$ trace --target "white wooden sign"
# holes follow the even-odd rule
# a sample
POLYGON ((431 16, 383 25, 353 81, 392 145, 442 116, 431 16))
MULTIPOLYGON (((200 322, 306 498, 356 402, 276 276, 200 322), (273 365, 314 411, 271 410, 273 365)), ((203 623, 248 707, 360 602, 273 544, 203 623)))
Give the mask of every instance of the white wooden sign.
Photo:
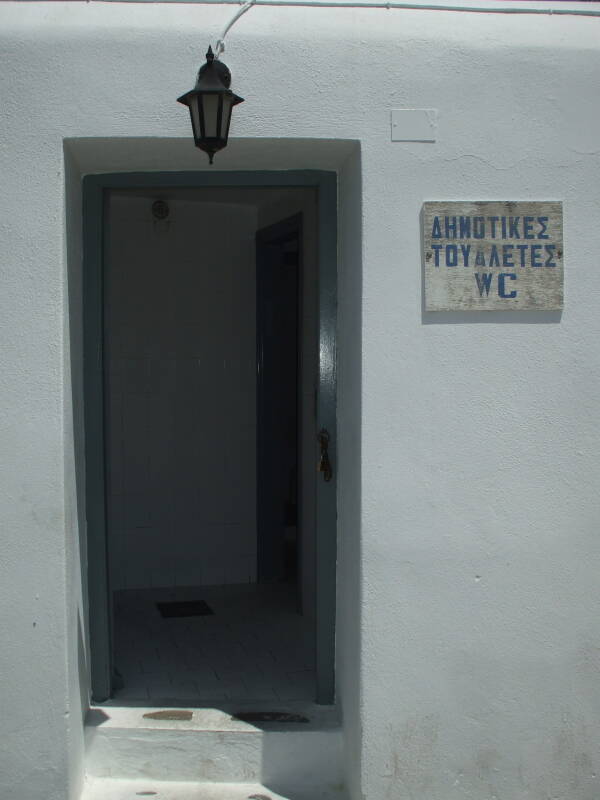
POLYGON ((561 202, 425 202, 422 212, 425 301, 425 311, 561 310, 563 306, 563 242, 561 202))

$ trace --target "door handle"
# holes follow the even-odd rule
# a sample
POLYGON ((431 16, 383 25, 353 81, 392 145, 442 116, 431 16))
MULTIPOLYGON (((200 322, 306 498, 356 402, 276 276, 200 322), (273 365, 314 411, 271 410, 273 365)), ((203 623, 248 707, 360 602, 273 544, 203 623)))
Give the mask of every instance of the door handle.
POLYGON ((330 436, 327 430, 323 428, 319 432, 317 437, 320 447, 320 456, 317 468, 317 471, 323 474, 324 481, 329 483, 332 479, 333 473, 331 464, 328 453, 328 449, 330 438, 330 436))

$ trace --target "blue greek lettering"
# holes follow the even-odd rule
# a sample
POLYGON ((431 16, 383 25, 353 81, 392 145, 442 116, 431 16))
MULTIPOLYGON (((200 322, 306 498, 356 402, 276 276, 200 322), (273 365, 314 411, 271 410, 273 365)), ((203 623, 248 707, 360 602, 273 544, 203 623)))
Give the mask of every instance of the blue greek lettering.
POLYGON ((480 275, 479 273, 475 273, 475 277, 479 291, 480 297, 483 297, 483 292, 485 291, 486 296, 489 296, 493 274, 491 273, 483 273, 480 275))
POLYGON ((458 249, 457 245, 446 245, 446 250, 445 254, 446 258, 446 267, 453 267, 457 266, 458 260, 458 249))
POLYGON ((498 277, 498 294, 501 298, 506 299, 511 299, 517 297, 517 291, 513 290, 510 292, 506 293, 505 281, 507 278, 513 281, 517 281, 517 275, 514 273, 500 273, 498 277))
POLYGON ((526 255, 525 255, 529 248, 529 245, 515 245, 515 248, 520 251, 520 266, 525 268, 526 264, 526 255))
POLYGON ((473 218, 473 226, 472 224, 473 232, 473 237, 477 239, 482 239, 485 235, 485 220, 483 216, 478 216, 473 218))
POLYGON ((542 267, 543 263, 540 259, 539 253, 542 249, 543 245, 531 245, 531 267, 542 267))
POLYGON ((455 239, 456 237, 457 229, 456 216, 451 217, 445 216, 445 238, 450 239, 455 239))
POLYGON ((545 249, 548 256, 544 264, 545 267, 556 267, 556 263, 553 260, 554 252, 556 245, 552 244, 550 245, 545 245, 545 249))
POLYGON ((488 219, 490 224, 491 230, 491 238, 496 238, 496 224, 499 220, 499 216, 489 216, 488 219))

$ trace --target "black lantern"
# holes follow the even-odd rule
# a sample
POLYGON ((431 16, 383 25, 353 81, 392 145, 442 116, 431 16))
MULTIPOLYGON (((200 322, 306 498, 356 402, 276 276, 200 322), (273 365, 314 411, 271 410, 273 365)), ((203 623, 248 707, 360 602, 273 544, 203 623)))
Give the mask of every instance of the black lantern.
POLYGON ((213 161, 214 153, 222 149, 227 145, 232 109, 234 105, 243 102, 243 98, 236 95, 230 90, 231 74, 226 65, 216 59, 210 45, 206 56, 207 62, 200 67, 195 88, 180 97, 177 101, 189 106, 195 145, 207 153, 211 165, 213 161))

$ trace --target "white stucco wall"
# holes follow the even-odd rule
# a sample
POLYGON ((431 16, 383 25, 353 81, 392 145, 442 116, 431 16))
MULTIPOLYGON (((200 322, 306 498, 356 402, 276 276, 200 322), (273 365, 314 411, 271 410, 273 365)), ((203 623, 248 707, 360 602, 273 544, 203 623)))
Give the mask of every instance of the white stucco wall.
MULTIPOLYGON (((597 89, 600 82, 600 19, 473 15, 438 12, 260 7, 249 12, 230 34, 226 59, 245 104, 236 109, 230 148, 217 156, 219 168, 341 167, 340 359, 340 574, 338 630, 338 684, 346 727, 349 784, 353 798, 431 800, 482 798, 596 800, 598 787, 600 615, 598 587, 600 320, 595 224, 600 208, 597 89), (515 316, 423 318, 421 311, 419 208, 425 199, 562 199, 564 203, 566 299, 563 317, 515 316), (403 106, 439 109, 437 141, 432 144, 390 142, 389 111, 403 106), (329 140, 357 140, 358 149, 329 140)), ((82 601, 71 415, 65 222, 65 169, 155 169, 204 168, 204 157, 189 144, 188 118, 174 99, 191 84, 209 40, 214 41, 233 10, 222 6, 67 3, 1 3, 0 30, 3 146, 0 150, 3 290, 0 294, 4 366, 0 379, 2 403, 2 523, 0 665, 4 735, 0 758, 0 795, 20 800, 76 798, 81 778, 81 675, 86 676, 82 601), (69 145, 66 165, 63 140, 96 137, 69 145)), ((78 356, 77 231, 69 228, 73 351, 78 356)), ((82 422, 76 401, 75 431, 82 422)))

